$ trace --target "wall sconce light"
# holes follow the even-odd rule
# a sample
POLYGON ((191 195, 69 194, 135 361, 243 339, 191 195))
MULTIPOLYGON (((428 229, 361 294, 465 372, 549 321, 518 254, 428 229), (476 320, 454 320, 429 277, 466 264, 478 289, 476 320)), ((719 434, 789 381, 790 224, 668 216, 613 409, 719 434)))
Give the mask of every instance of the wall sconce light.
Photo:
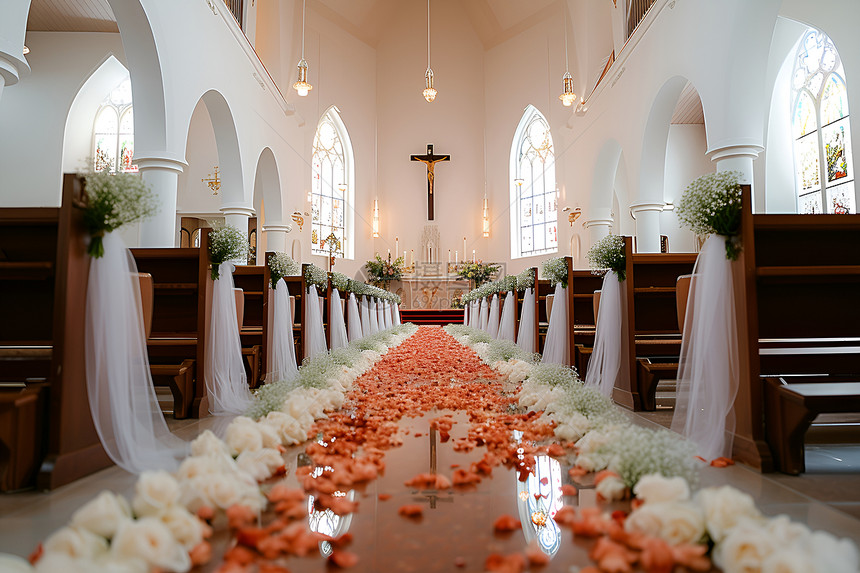
POLYGON ((30 49, 25 45, 23 47, 23 55, 26 55, 30 53, 30 49))
POLYGON ((378 200, 374 199, 373 203, 372 218, 372 238, 379 238, 380 235, 379 230, 379 213, 378 200))
POLYGON ((490 235, 490 225, 488 204, 488 200, 486 194, 483 200, 482 221, 482 225, 483 237, 488 238, 490 235))

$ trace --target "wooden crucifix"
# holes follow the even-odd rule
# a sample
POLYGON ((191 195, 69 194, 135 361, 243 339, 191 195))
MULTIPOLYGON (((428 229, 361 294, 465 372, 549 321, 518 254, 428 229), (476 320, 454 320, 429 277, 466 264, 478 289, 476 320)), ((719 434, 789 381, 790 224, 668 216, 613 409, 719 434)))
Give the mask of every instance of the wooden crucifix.
POLYGON ((450 160, 450 155, 435 155, 433 149, 433 144, 427 144, 427 153, 424 155, 411 155, 411 160, 421 162, 427 164, 428 192, 428 220, 434 220, 434 182, 435 176, 434 169, 437 162, 450 160))

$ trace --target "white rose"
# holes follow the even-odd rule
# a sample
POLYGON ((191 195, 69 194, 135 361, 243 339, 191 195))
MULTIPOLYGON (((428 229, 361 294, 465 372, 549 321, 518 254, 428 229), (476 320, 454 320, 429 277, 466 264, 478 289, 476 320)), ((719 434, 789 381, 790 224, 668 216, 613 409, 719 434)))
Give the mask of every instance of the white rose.
POLYGON ((149 516, 138 520, 125 523, 118 532, 111 545, 111 553, 113 557, 120 560, 129 559, 141 559, 151 566, 159 567, 168 571, 179 572, 187 571, 191 566, 189 554, 174 537, 166 525, 157 519, 149 516))
POLYGON ((145 516, 156 515, 178 503, 180 498, 180 486, 176 479, 170 474, 165 471, 145 472, 140 475, 135 487, 135 496, 132 502, 132 506, 137 516, 145 516))
POLYGON ((284 460, 279 451, 267 448, 258 451, 252 452, 247 451, 240 454, 236 461, 239 469, 252 476, 256 482, 260 482, 264 481, 273 475, 278 468, 284 466, 284 460))
POLYGON ((222 509, 226 509, 238 502, 240 498, 240 491, 242 487, 234 477, 222 474, 214 474, 203 480, 198 480, 197 485, 201 488, 202 494, 216 506, 222 509))
POLYGON ((625 529, 630 532, 636 532, 641 533, 649 537, 659 537, 663 527, 663 514, 660 510, 660 504, 648 504, 639 507, 630 513, 624 523, 625 529))
POLYGON ((108 552, 108 542, 104 537, 96 534, 91 531, 74 527, 64 527, 53 534, 44 542, 43 547, 45 553, 60 553, 76 559, 91 559, 108 552))
POLYGON ((27 560, 17 556, 8 554, 0 554, 0 571, 7 573, 32 573, 34 569, 27 560))
POLYGON ((203 541, 204 528, 202 523, 198 518, 183 507, 175 506, 162 513, 159 517, 160 521, 166 525, 175 539, 184 547, 187 552, 203 541))
POLYGON ((662 518, 663 522, 659 537, 672 545, 687 544, 693 544, 699 542, 705 534, 705 524, 704 517, 698 507, 690 503, 678 502, 665 502, 667 503, 647 504, 645 506, 654 505, 658 506, 658 511, 663 512, 662 518))
POLYGON ((617 501, 623 499, 627 490, 627 486, 620 478, 613 475, 610 475, 602 480, 596 487, 596 491, 607 501, 617 501))
POLYGON ((298 420, 292 416, 283 412, 273 411, 268 414, 264 420, 263 423, 273 428, 277 431, 282 444, 287 445, 292 445, 297 444, 304 440, 301 426, 298 420))
POLYGON ((769 520, 766 524, 766 529, 773 537, 782 541, 787 546, 797 543, 805 543, 811 534, 809 528, 800 523, 794 522, 786 515, 780 515, 769 520))
POLYGON ((90 559, 72 557, 64 553, 48 553, 44 553, 36 564, 34 569, 35 573, 55 573, 59 572, 66 573, 92 573, 95 568, 94 562, 90 559))
MULTIPOLYGON (((812 559, 803 551, 795 547, 783 547, 771 554, 763 561, 761 571, 763 573, 814 573, 818 571, 812 559)), ((851 572, 856 573, 856 570, 851 572)))
POLYGON ((203 456, 212 453, 219 453, 230 454, 229 447, 210 430, 206 430, 191 442, 191 452, 192 456, 203 456))
POLYGON ((182 481, 180 502, 183 507, 187 508, 190 512, 195 513, 202 507, 214 507, 214 504, 205 491, 206 484, 209 480, 209 475, 202 475, 182 481))
POLYGON ((761 515, 752 497, 730 486, 724 486, 717 488, 707 488, 699 491, 695 500, 704 512, 707 530, 712 539, 718 543, 723 540, 729 530, 743 519, 761 520, 761 515))
POLYGON ((778 541, 763 527, 753 521, 745 520, 730 529, 721 541, 715 547, 713 555, 715 563, 726 573, 759 573, 765 561, 774 551, 778 545, 778 541))
POLYGON ((121 523, 131 517, 131 510, 126 499, 109 491, 103 491, 96 497, 78 509, 72 516, 71 525, 80 529, 86 529, 102 537, 109 539, 113 537, 121 523))
POLYGON ((262 449, 263 445, 263 437, 261 432, 255 423, 249 419, 244 417, 237 417, 228 427, 226 431, 225 440, 229 448, 231 455, 235 456, 244 451, 253 451, 262 449))
POLYGON ((98 573, 150 573, 151 568, 144 560, 137 558, 127 558, 121 559, 109 554, 94 562, 95 567, 88 572, 93 573, 93 571, 98 571, 98 573))
POLYGON ((806 546, 813 562, 822 573, 856 573, 860 568, 860 555, 856 546, 853 542, 847 539, 839 539, 828 533, 821 531, 815 531, 807 540, 806 546))
POLYGON ((641 477, 632 490, 637 497, 646 503, 684 501, 690 499, 690 491, 686 480, 681 477, 677 477, 667 478, 659 474, 650 474, 641 477))

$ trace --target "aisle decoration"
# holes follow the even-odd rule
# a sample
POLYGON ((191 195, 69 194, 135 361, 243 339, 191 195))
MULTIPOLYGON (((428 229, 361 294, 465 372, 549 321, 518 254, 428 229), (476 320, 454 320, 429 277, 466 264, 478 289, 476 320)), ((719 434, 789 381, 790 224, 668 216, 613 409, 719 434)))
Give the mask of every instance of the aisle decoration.
POLYGON ((170 433, 158 403, 151 376, 142 320, 140 287, 135 260, 116 231, 127 223, 145 218, 155 212, 155 197, 137 174, 86 173, 83 219, 91 236, 88 252, 93 258, 89 270, 86 299, 85 349, 87 396, 93 422, 101 443, 111 460, 127 471, 137 474, 151 468, 174 469, 187 449, 187 444, 170 433))
POLYGON ((148 218, 157 213, 158 205, 156 197, 139 174, 125 173, 114 173, 105 170, 83 173, 86 184, 83 211, 83 222, 91 239, 86 252, 96 259, 101 258, 104 254, 103 238, 108 234, 128 224, 148 218))
POLYGON ((301 273, 301 266, 284 252, 276 252, 269 256, 268 263, 271 279, 271 286, 274 290, 273 305, 272 348, 268 355, 267 374, 266 379, 267 383, 298 375, 293 332, 294 317, 287 285, 281 279, 287 276, 295 276, 301 273))
POLYGON ((603 396, 611 397, 615 387, 626 387, 625 382, 630 375, 627 344, 628 327, 622 318, 626 305, 626 290, 622 286, 626 273, 626 257, 623 237, 616 235, 608 235, 599 241, 589 250, 587 257, 594 274, 605 273, 601 292, 600 304, 596 321, 596 334, 585 382, 586 386, 597 388, 603 396))
MULTIPOLYGON (((603 512, 600 507, 564 508, 553 518, 560 525, 572 528, 575 536, 597 539, 589 554, 598 566, 581 570, 608 572, 633 571, 636 563, 649 572, 712 571, 712 562, 727 573, 761 571, 856 573, 860 567, 860 553, 852 542, 819 530, 814 532, 782 515, 766 519, 749 495, 729 486, 705 488, 692 495, 701 463, 694 455, 695 445, 666 430, 652 430, 630 424, 625 414, 597 391, 582 384, 570 367, 540 364, 509 342, 492 340, 483 332, 460 325, 450 325, 444 329, 461 343, 475 350, 483 361, 505 377, 507 387, 518 387, 518 405, 541 414, 537 421, 551 420, 558 438, 575 444, 576 459, 570 473, 574 477, 597 471, 594 479, 599 500, 612 501, 633 495, 632 512, 603 512)), ((522 556, 493 557, 515 563, 522 556)))
POLYGON ((323 319, 323 314, 317 288, 327 289, 328 279, 328 273, 313 264, 309 264, 304 267, 304 275, 307 288, 305 294, 303 319, 306 323, 304 327, 304 356, 311 358, 328 350, 325 334, 323 319))
POLYGON ((213 281, 211 311, 204 355, 205 364, 204 377, 209 404, 209 411, 215 415, 240 413, 248 406, 251 396, 248 386, 243 361, 232 272, 235 268, 231 260, 246 260, 249 252, 249 243, 246 234, 234 226, 226 225, 217 228, 209 233, 209 252, 213 281))
POLYGON ((710 234, 695 263, 688 298, 677 380, 676 404, 671 427, 698 445, 700 455, 708 459, 731 455, 735 421, 733 406, 738 387, 739 359, 732 265, 740 252, 741 189, 739 172, 721 172, 700 177, 687 188, 678 208, 679 219, 695 233, 710 234))
POLYGON ((333 272, 329 274, 332 287, 331 296, 329 303, 330 339, 330 346, 332 350, 346 346, 349 343, 344 312, 344 306, 341 305, 341 292, 346 293, 348 289, 350 278, 341 273, 333 272))
POLYGON ((519 328, 516 341, 518 346, 528 353, 532 353, 536 351, 535 344, 537 325, 537 318, 535 312, 535 271, 529 268, 516 275, 517 285, 517 290, 523 292, 522 315, 520 318, 519 328))
POLYGON ((545 260, 542 266, 542 275, 551 282, 551 286, 555 287, 552 309, 543 350, 542 362, 546 363, 565 364, 570 364, 570 353, 568 320, 569 312, 567 304, 568 268, 566 258, 561 257, 545 260))

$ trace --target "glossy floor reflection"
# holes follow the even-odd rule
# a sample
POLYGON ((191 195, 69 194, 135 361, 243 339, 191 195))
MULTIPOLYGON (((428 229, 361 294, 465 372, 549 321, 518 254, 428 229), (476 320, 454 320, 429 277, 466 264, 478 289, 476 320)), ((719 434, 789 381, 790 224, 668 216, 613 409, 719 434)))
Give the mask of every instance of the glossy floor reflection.
MULTIPOLYGON (((454 466, 466 467, 484 454, 481 446, 469 453, 453 451, 454 439, 465 436, 469 425, 465 412, 449 412, 455 421, 449 442, 432 441, 429 420, 447 412, 435 412, 420 418, 407 418, 399 422, 404 439, 403 446, 386 451, 386 471, 376 480, 345 494, 359 502, 359 510, 351 516, 342 518, 314 511, 309 503, 308 526, 322 532, 351 533, 354 539, 349 549, 361 558, 351 572, 398 571, 408 572, 481 571, 488 555, 522 552, 530 539, 537 539, 540 547, 553 560, 542 570, 568 572, 571 565, 587 565, 588 540, 574 540, 569 528, 556 528, 551 516, 564 504, 587 508, 598 503, 590 475, 573 484, 579 489, 576 496, 560 496, 560 485, 571 482, 567 472, 572 460, 543 458, 538 465, 538 475, 524 483, 517 480, 517 473, 502 466, 494 468, 492 476, 471 489, 420 490, 403 485, 417 474, 433 470, 450 477, 454 466), (494 533, 493 522, 505 513, 522 522, 523 529, 504 534, 494 533), (397 511, 405 504, 418 504, 424 509, 421 518, 404 518, 397 511), (543 513, 547 519, 541 527, 535 524, 543 513), (380 493, 392 496, 381 501, 380 493)), ((73 511, 104 488, 131 495, 134 477, 117 468, 111 468, 50 493, 28 492, 0 497, 0 551, 25 556, 46 536, 67 522, 73 511)), ((791 489, 791 476, 763 475, 742 465, 721 469, 703 467, 700 486, 730 484, 752 494, 766 515, 785 513, 815 529, 823 529, 860 543, 860 520, 791 489)), ((303 558, 291 558, 285 562, 293 572, 329 570, 324 557, 331 549, 323 542, 315 555, 303 558)), ((222 421, 208 419, 175 423, 175 431, 187 439, 222 421)), ((287 452, 287 476, 283 479, 292 487, 299 487, 295 469, 304 461, 303 448, 295 447, 287 452)), ((226 533, 221 533, 214 544, 216 557, 221 555, 231 541, 226 533)), ((631 413, 636 422, 649 425, 654 423, 631 413)), ((605 509, 627 509, 626 502, 605 509)), ((217 559, 204 570, 217 570, 217 559)))

